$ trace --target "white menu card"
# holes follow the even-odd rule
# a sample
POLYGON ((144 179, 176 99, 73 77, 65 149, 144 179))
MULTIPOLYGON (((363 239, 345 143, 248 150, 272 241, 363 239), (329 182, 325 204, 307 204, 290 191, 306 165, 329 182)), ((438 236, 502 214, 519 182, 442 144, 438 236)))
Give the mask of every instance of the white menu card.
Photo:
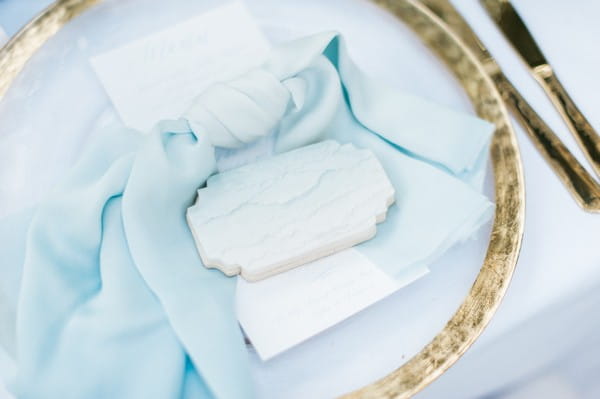
POLYGON ((242 3, 236 2, 214 9, 164 30, 142 38, 118 48, 91 58, 92 65, 125 125, 147 132, 160 119, 177 119, 190 105, 193 99, 212 83, 229 80, 262 63, 271 47, 252 17, 242 3))
POLYGON ((289 349, 381 300, 401 288, 401 284, 386 274, 356 249, 350 248, 329 256, 257 282, 248 282, 242 278, 238 278, 236 304, 238 318, 245 332, 262 360, 267 360, 289 349))

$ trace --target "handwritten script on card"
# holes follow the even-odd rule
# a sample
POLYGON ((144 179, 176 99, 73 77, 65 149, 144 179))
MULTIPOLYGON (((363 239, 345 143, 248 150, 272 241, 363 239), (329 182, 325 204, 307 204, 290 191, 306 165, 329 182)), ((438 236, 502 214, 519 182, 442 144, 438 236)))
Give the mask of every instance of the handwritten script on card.
POLYGON ((238 320, 262 360, 267 360, 300 343, 388 296, 400 288, 402 284, 388 276, 356 249, 351 248, 279 275, 254 283, 238 278, 236 302, 238 320))
POLYGON ((215 9, 169 28, 92 58, 91 63, 121 117, 125 124, 142 131, 147 131, 160 119, 176 119, 189 107, 193 99, 212 83, 228 80, 262 63, 268 53, 270 46, 246 8, 240 3, 236 2, 215 9))

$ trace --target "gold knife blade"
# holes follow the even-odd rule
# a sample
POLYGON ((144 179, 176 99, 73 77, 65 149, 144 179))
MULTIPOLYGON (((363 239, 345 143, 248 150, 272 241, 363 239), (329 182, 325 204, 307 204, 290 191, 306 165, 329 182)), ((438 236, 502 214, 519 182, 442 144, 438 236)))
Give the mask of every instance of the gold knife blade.
POLYGON ((596 173, 600 176, 600 137, 582 113, 559 80, 529 31, 524 22, 512 5, 509 0, 480 0, 484 7, 495 23, 528 66, 531 72, 549 97, 556 108, 559 112, 585 154, 596 173))
POLYGON ((466 21, 448 0, 419 0, 452 29, 479 60, 494 83, 505 102, 517 118, 536 147, 574 198, 580 207, 589 212, 600 212, 600 186, 572 154, 558 137, 541 118, 506 77, 497 63, 466 21))
POLYGON ((519 15, 509 1, 501 0, 480 0, 487 12, 530 68, 534 69, 548 64, 547 60, 538 46, 530 32, 519 15))

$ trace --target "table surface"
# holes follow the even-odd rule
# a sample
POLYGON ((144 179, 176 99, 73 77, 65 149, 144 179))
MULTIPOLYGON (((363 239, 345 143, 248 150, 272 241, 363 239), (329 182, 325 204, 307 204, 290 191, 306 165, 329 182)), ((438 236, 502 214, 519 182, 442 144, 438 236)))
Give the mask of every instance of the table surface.
MULTIPOLYGON (((476 371, 485 378, 470 375, 472 385, 467 389, 462 384, 481 359, 489 359, 491 348, 497 343, 528 326, 534 337, 539 336, 541 340, 548 339, 547 331, 559 327, 543 320, 553 320, 545 314, 557 314, 551 309, 570 308, 571 304, 600 287, 600 251, 596 250, 596 232, 600 230, 600 216, 587 214, 580 210, 537 152, 520 127, 515 123, 522 154, 526 181, 526 227, 521 256, 511 286, 499 311, 481 338, 457 366, 422 393, 422 397, 439 397, 451 387, 456 397, 481 395, 520 378, 516 373, 489 377, 494 365, 487 371, 484 366, 476 371)), ((600 90, 600 53, 596 49, 600 31, 600 25, 596 21, 600 12, 600 3, 593 0, 579 0, 575 2, 520 0, 516 6, 567 89, 593 125, 600 129, 600 99, 597 94, 600 90)), ((582 162, 586 162, 558 114, 517 56, 475 0, 464 0, 454 2, 499 62, 508 77, 582 162)), ((13 34, 33 15, 48 4, 49 0, 2 0, 0 4, 0 24, 9 35, 13 34)), ((569 336, 563 336, 561 342, 546 343, 547 352, 559 352, 561 347, 570 347, 569 336)), ((578 329, 597 328, 593 315, 580 315, 578 329)), ((502 354, 497 352, 491 362, 501 362, 502 354)), ((536 352, 537 361, 531 363, 539 363, 544 356, 536 352)), ((527 349, 512 346, 513 353, 527 349)), ((502 367, 495 372, 503 373, 502 367)))

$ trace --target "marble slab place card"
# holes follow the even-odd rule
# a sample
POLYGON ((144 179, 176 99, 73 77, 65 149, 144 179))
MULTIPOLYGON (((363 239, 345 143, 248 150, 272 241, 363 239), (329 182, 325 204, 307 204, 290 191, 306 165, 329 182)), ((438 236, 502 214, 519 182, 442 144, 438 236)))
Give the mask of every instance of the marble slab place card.
POLYGON ((212 83, 229 80, 252 68, 263 63, 271 47, 252 17, 242 3, 235 2, 214 9, 169 28, 92 58, 91 63, 102 84, 125 124, 142 131, 149 131, 160 119, 177 119, 191 104, 193 99, 212 83))
POLYGON ((240 274, 249 281, 259 280, 334 253, 372 238, 376 233, 376 224, 384 221, 388 208, 394 201, 394 190, 381 164, 370 150, 358 149, 351 144, 342 144, 329 140, 284 153, 213 176, 207 182, 206 187, 199 190, 195 205, 188 209, 187 219, 203 262, 207 267, 217 268, 228 275, 240 274))
POLYGON ((238 319, 244 331, 262 360, 266 361, 299 344, 383 299, 412 281, 397 281, 386 274, 355 248, 350 248, 289 271, 258 282, 248 282, 241 278, 237 279, 236 308, 238 319))

